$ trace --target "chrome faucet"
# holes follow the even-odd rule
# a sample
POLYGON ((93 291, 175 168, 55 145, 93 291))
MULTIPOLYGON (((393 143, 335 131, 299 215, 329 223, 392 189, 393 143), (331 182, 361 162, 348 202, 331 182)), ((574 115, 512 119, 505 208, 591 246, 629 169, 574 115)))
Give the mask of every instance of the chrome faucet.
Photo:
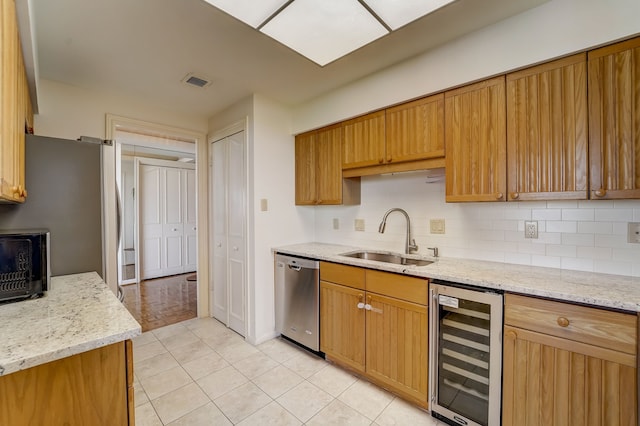
POLYGON ((407 228, 405 246, 405 253, 409 254, 413 251, 417 251, 418 247, 415 242, 415 240, 411 238, 411 231, 410 220, 409 216, 406 211, 400 208, 392 208, 385 213, 383 217, 382 221, 379 226, 378 233, 384 233, 386 225, 386 221, 389 214, 395 211, 402 213, 406 219, 407 228))

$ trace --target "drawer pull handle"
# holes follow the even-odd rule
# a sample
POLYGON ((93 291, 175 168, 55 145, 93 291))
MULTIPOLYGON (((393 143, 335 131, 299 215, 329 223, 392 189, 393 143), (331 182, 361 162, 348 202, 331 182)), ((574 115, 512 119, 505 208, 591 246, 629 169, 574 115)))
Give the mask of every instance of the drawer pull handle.
POLYGON ((570 322, 566 317, 558 317, 557 321, 558 325, 562 327, 566 327, 569 326, 570 322))

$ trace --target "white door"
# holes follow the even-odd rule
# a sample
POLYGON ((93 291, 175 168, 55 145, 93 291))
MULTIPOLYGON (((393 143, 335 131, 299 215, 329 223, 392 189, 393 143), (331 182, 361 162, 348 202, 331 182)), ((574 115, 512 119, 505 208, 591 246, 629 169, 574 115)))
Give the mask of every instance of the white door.
POLYGON ((183 175, 184 195, 184 246, 183 250, 184 256, 184 272, 192 272, 196 271, 197 265, 197 224, 196 201, 196 177, 195 170, 188 170, 182 170, 183 175))
POLYGON ((137 159, 139 182, 139 213, 141 229, 140 235, 141 279, 147 279, 192 272, 196 270, 196 211, 195 170, 189 166, 166 166, 142 163, 137 159))
POLYGON ((162 248, 163 234, 163 222, 162 217, 164 186, 163 188, 162 168, 157 166, 140 165, 138 170, 139 182, 139 210, 141 237, 140 252, 140 267, 141 279, 145 279, 162 276, 162 264, 163 252, 162 248))
POLYGON ((241 131, 212 144, 212 209, 212 238, 213 246, 212 265, 211 302, 213 316, 241 335, 246 334, 246 256, 246 173, 244 156, 245 144, 245 132, 241 131))

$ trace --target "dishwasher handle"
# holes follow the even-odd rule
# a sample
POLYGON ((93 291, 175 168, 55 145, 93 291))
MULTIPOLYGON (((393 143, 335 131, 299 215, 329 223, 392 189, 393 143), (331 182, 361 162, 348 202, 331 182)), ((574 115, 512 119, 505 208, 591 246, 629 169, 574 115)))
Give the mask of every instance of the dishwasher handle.
POLYGON ((297 272, 299 272, 302 268, 301 266, 297 266, 292 264, 287 264, 288 268, 297 272))

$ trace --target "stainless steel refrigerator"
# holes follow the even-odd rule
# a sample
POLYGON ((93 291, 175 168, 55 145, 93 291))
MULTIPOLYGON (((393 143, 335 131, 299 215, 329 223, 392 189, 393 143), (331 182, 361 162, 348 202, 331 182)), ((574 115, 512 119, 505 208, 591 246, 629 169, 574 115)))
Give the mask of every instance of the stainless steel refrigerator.
POLYGON ((46 229, 50 231, 51 245, 51 276, 94 271, 104 278, 103 243, 102 172, 102 144, 28 135, 25 143, 26 179, 25 183, 28 195, 24 204, 0 204, 0 230, 33 229, 46 229))

